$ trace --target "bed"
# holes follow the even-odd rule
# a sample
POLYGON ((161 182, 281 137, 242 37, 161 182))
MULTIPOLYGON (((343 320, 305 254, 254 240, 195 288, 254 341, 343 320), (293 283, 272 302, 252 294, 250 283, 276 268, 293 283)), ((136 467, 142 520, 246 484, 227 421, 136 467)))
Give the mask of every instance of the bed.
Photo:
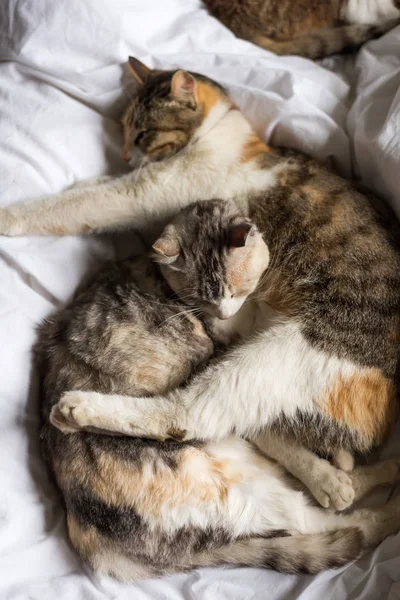
MULTIPOLYGON (((335 57, 316 64, 296 57, 279 58, 239 39, 206 13, 199 0, 3 0, 0 5, 0 196, 1 205, 56 192, 86 178, 127 169, 119 157, 120 135, 118 116, 125 99, 126 77, 123 66, 130 53, 155 68, 181 67, 204 73, 224 83, 262 136, 271 143, 294 147, 330 161, 345 176, 356 176, 387 200, 400 217, 400 26, 380 39, 367 44, 357 56, 335 57)), ((400 535, 386 540, 380 547, 344 569, 326 572, 316 577, 283 575, 263 569, 207 569, 127 586, 95 578, 83 569, 68 543, 60 500, 48 477, 39 452, 37 379, 31 365, 31 348, 35 338, 35 328, 41 319, 67 300, 83 277, 107 260, 135 249, 135 240, 130 234, 122 236, 48 238, 32 237, 0 239, 0 598, 10 600, 148 599, 266 600, 340 598, 354 599, 400 598, 400 535)), ((400 452, 397 431, 385 453, 400 452)), ((385 500, 389 492, 381 492, 379 500, 385 500)))

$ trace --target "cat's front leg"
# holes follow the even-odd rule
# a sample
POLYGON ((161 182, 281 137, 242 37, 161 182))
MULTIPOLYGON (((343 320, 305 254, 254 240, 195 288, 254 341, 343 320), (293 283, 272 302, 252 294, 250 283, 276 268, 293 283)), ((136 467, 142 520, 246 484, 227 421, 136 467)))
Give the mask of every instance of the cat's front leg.
POLYGON ((296 422, 297 414, 316 415, 320 414, 322 402, 329 394, 329 381, 335 369, 339 377, 341 366, 337 359, 323 356, 310 346, 296 323, 280 320, 268 329, 255 335, 248 341, 227 351, 219 361, 212 363, 192 379, 187 386, 176 389, 165 395, 152 398, 140 398, 121 396, 103 396, 105 405, 117 415, 119 408, 117 402, 123 402, 124 408, 123 418, 126 422, 127 434, 161 438, 178 437, 186 440, 190 439, 215 440, 222 439, 233 433, 243 437, 252 437, 277 422, 283 416, 296 422), (179 437, 173 434, 179 430, 179 437))
POLYGON ((132 219, 132 174, 116 179, 110 179, 100 182, 86 182, 53 196, 41 198, 35 201, 26 203, 20 203, 0 209, 0 235, 15 236, 32 234, 51 235, 63 235, 86 234, 96 230, 108 229, 129 223, 132 219))
POLYGON ((105 176, 100 176, 91 178, 83 181, 79 181, 73 184, 70 189, 86 188, 95 185, 102 185, 102 184, 111 182, 111 181, 116 178, 108 175, 103 175, 105 176))
MULTIPOLYGON (((145 398, 99 394, 92 392, 69 392, 62 397, 59 404, 63 406, 62 411, 66 417, 71 404, 71 415, 68 419, 68 424, 74 426, 75 403, 79 400, 80 408, 85 407, 85 415, 90 409, 93 416, 99 408, 109 414, 109 422, 120 431, 128 435, 145 437, 191 439, 222 439, 234 432, 241 436, 248 436, 261 430, 280 415, 288 407, 287 393, 282 393, 280 380, 286 376, 271 360, 277 358, 277 351, 271 345, 276 339, 283 356, 288 354, 282 340, 283 332, 261 332, 246 343, 229 350, 218 362, 211 364, 194 378, 189 385, 172 391, 164 396, 145 398)), ((78 426, 85 422, 83 417, 79 421, 78 426)))
POLYGON ((83 430, 107 432, 135 437, 145 437, 159 440, 172 439, 181 440, 184 433, 177 428, 170 427, 170 423, 176 419, 176 407, 171 405, 171 401, 165 398, 132 398, 128 396, 112 395, 106 395, 95 392, 87 392, 75 390, 64 393, 58 403, 53 406, 50 416, 50 422, 64 433, 73 433, 83 430))
POLYGON ((193 201, 202 198, 210 198, 219 188, 218 170, 210 174, 205 167, 207 162, 205 157, 203 163, 194 159, 183 161, 179 155, 168 160, 147 164, 124 176, 93 185, 84 185, 73 188, 51 197, 40 198, 33 202, 14 205, 0 209, 0 235, 16 236, 33 234, 48 235, 66 235, 85 234, 95 231, 131 227, 139 230, 155 226, 160 230, 170 218, 193 201))

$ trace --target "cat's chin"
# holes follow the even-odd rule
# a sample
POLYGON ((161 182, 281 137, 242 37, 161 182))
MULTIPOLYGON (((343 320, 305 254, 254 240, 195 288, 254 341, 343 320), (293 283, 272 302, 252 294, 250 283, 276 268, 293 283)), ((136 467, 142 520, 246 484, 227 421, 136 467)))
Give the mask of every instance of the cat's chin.
POLYGON ((136 148, 133 152, 128 162, 129 167, 135 170, 145 166, 151 161, 150 157, 144 154, 138 149, 136 148))

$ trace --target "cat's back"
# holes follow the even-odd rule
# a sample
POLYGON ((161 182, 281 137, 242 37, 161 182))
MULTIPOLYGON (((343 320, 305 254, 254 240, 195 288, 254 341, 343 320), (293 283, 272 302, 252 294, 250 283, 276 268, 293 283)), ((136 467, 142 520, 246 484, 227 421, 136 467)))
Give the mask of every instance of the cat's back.
POLYGON ((333 1, 329 2, 318 0, 309 0, 301 2, 290 0, 203 0, 210 13, 229 27, 240 36, 247 38, 250 31, 262 31, 264 35, 277 39, 300 35, 310 29, 332 25, 337 17, 337 3, 333 1))
POLYGON ((296 152, 282 151, 280 157, 281 167, 275 186, 253 198, 249 213, 263 231, 271 253, 271 264, 265 281, 264 290, 273 305, 301 323, 303 332, 312 343, 321 349, 381 369, 390 376, 394 374, 400 349, 398 332, 400 328, 400 260, 397 222, 390 210, 377 210, 369 198, 352 184, 333 173, 320 163, 296 152))

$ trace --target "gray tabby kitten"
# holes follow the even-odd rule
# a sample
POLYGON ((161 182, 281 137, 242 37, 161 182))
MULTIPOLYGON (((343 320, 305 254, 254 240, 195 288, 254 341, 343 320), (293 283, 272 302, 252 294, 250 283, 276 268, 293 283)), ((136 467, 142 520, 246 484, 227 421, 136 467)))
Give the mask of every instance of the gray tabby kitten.
MULTIPOLYGON (((142 395, 165 393, 186 380, 193 370, 212 356, 216 345, 257 326, 257 300, 240 307, 255 290, 269 262, 269 252, 257 228, 228 201, 199 202, 183 210, 154 243, 155 259, 140 257, 107 267, 70 305, 42 325, 36 350, 43 385, 42 436, 43 451, 64 498, 70 539, 80 556, 96 571, 125 581, 206 565, 230 564, 268 567, 291 573, 302 571, 314 573, 326 568, 339 566, 357 557, 365 546, 376 543, 400 527, 397 504, 384 510, 356 512, 346 517, 312 506, 306 495, 300 492, 278 464, 269 460, 246 441, 233 437, 214 443, 196 441, 176 442, 112 436, 109 432, 120 433, 120 416, 111 401, 108 406, 107 435, 101 435, 102 422, 96 423, 96 411, 89 416, 95 432, 74 430, 74 410, 66 422, 58 399, 69 390, 94 391, 105 394, 142 395)), ((374 467, 354 469, 349 480, 358 499, 375 485, 394 482, 398 474, 398 462, 389 460, 374 467)), ((177 439, 183 434, 178 430, 169 433, 177 439)))

